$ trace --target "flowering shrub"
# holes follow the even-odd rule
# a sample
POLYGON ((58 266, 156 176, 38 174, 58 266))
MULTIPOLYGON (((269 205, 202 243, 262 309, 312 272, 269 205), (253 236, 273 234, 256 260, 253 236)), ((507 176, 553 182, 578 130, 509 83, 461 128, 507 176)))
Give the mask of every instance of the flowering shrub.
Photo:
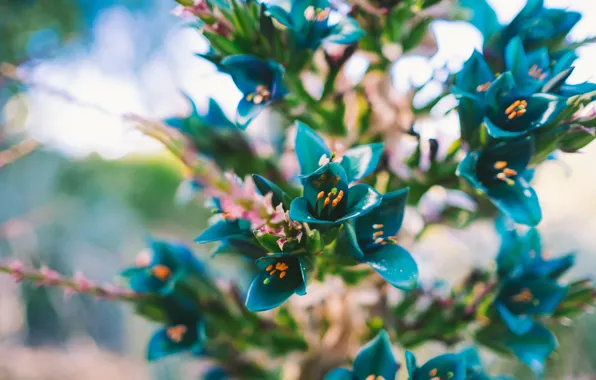
POLYGON ((596 83, 567 84, 580 43, 569 43, 565 37, 581 16, 564 10, 545 8, 541 0, 531 0, 509 25, 500 25, 493 10, 482 0, 453 2, 430 0, 379 1, 277 0, 181 0, 173 13, 191 21, 211 44, 209 52, 200 55, 231 76, 242 96, 233 118, 228 118, 213 99, 203 114, 189 98, 189 116, 154 122, 129 116, 142 132, 161 141, 189 170, 178 194, 182 203, 207 198, 214 215, 207 230, 197 232, 196 244, 216 243, 212 255, 235 255, 253 263, 254 277, 248 289, 217 279, 208 262, 200 262, 186 245, 152 239, 131 267, 121 272, 130 289, 97 287, 83 276, 67 279, 45 267, 38 271, 24 268, 17 262, 0 267, 16 279, 131 302, 140 316, 163 324, 147 344, 148 361, 186 352, 218 363, 204 378, 281 379, 286 364, 301 358, 301 379, 393 380, 400 369, 412 380, 505 379, 485 373, 474 344, 519 359, 538 376, 544 375, 546 359, 558 346, 551 327, 585 310, 594 301, 595 291, 591 282, 583 279, 564 281, 560 277, 574 265, 573 255, 550 259, 545 256, 536 227, 543 218, 539 199, 531 184, 534 170, 556 152, 575 152, 594 140, 595 115, 585 111, 596 95, 596 83), (407 207, 419 207, 426 226, 440 223, 459 229, 478 219, 493 219, 502 240, 495 267, 475 268, 454 288, 444 292, 421 280, 421 269, 406 247, 412 243, 401 231, 407 207), (422 108, 390 102, 386 87, 392 62, 404 53, 434 49, 427 32, 431 20, 463 15, 485 36, 483 52, 475 51, 458 73, 449 73, 443 93, 422 108), (363 311, 367 323, 355 320, 336 331, 331 318, 293 301, 310 293, 310 288, 339 279, 348 287, 372 286, 382 301, 363 311), (439 139, 427 139, 410 127, 415 118, 424 118, 445 95, 456 98, 460 137, 449 145, 439 139), (245 129, 258 135, 263 113, 278 114, 283 122, 275 128, 285 141, 266 156, 245 129), (352 359, 347 349, 327 361, 313 359, 334 332, 370 341, 352 359), (395 356, 395 347, 410 349, 432 341, 441 343, 446 352, 420 365, 410 351, 395 356), (357 53, 370 61, 362 82, 350 83, 346 78, 346 64, 357 53), (406 154, 403 142, 414 135, 414 150, 406 154), (387 301, 389 289, 398 288, 399 299, 387 301))

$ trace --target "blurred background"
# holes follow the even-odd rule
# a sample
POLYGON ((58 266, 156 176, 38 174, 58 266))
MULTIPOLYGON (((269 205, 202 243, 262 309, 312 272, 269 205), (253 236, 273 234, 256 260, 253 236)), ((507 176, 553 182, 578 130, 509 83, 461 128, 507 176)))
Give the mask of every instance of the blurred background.
MULTIPOLYGON (((17 258, 31 265, 45 264, 67 275, 80 271, 98 282, 113 282, 115 276, 143 247, 147 235, 190 242, 199 256, 209 254, 191 242, 206 225, 209 214, 200 204, 177 206, 174 195, 183 176, 181 167, 154 141, 140 134, 121 117, 129 112, 154 120, 187 113, 189 108, 180 91, 187 93, 202 109, 211 96, 232 116, 240 95, 229 78, 217 72, 214 66, 194 55, 209 48, 198 31, 170 13, 176 3, 168 0, 0 0, 0 62, 18 63, 29 79, 40 85, 26 90, 0 80, 0 151, 27 136, 41 143, 42 147, 12 163, 0 163, 0 258, 17 258), (70 99, 48 92, 46 86, 71 95, 70 99)), ((183 357, 148 366, 144 360, 145 344, 155 328, 123 305, 76 296, 67 301, 59 290, 18 285, 6 276, 0 278, 0 379, 160 379, 197 378, 194 362, 180 367, 183 357)), ((596 159, 596 146, 592 145, 579 154, 561 154, 538 170, 536 184, 545 217, 540 227, 546 246, 555 255, 577 251, 578 263, 570 277, 588 276, 595 272, 596 186, 593 163, 596 159)), ((489 223, 476 223, 464 231, 434 226, 411 250, 420 263, 423 278, 437 277, 453 284, 472 265, 490 265, 498 249, 498 239, 489 223)), ((439 49, 433 57, 405 56, 394 65, 393 77, 396 90, 404 92, 429 80, 434 68, 446 66, 456 72, 474 49, 483 46, 480 34, 464 22, 436 21, 432 27, 439 49)), ((596 379, 596 317, 588 313, 558 333, 562 346, 552 364, 551 379, 596 379)), ((570 35, 573 41, 596 35, 596 8, 591 0, 546 0, 547 6, 580 10, 585 16, 570 35)), ((581 47, 572 80, 579 82, 596 79, 596 45, 581 47)), ((502 22, 510 21, 526 2, 517 0, 492 0, 502 22)), ((429 127, 429 137, 452 129, 456 119, 444 117, 429 127)), ((491 365, 530 379, 525 369, 488 357, 491 365)), ((354 77, 359 75, 364 64, 356 55, 350 63, 354 77)), ((431 357, 434 347, 428 347, 419 355, 431 357)), ((214 263, 227 276, 226 262, 214 263)), ((416 229, 413 211, 406 218, 413 221, 410 228, 416 229)), ((255 134, 259 129, 255 124, 249 130, 255 134)), ((256 123, 266 123, 267 114, 256 123)))

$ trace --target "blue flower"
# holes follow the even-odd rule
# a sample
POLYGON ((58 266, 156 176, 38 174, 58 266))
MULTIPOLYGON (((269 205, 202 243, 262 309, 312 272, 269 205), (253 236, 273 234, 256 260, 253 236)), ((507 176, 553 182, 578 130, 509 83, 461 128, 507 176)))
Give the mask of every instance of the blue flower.
POLYGON ((484 193, 503 214, 517 223, 534 226, 540 222, 542 214, 536 193, 524 177, 524 175, 533 153, 534 145, 530 136, 514 141, 506 141, 479 151, 470 152, 460 164, 457 170, 457 175, 464 178, 473 186, 484 193))
POLYGON ((184 352, 190 352, 194 355, 199 355, 202 353, 204 344, 206 339, 204 321, 196 308, 184 304, 173 302, 169 302, 165 311, 168 316, 167 324, 162 328, 155 332, 148 343, 147 356, 149 361, 157 360, 167 356, 184 352))
POLYGON ((466 373, 465 360, 463 356, 455 354, 446 354, 438 356, 426 362, 423 366, 417 367, 415 355, 406 350, 406 363, 408 371, 408 380, 434 380, 438 379, 461 380, 466 380, 466 373))
POLYGON ((513 334, 521 335, 525 334, 531 330, 536 323, 534 317, 551 314, 559 305, 567 294, 568 287, 559 285, 554 279, 546 277, 540 277, 530 273, 519 277, 506 280, 502 285, 495 300, 495 307, 499 315, 513 334))
POLYGON ((302 176, 306 176, 311 174, 322 166, 330 162, 339 162, 346 172, 348 184, 365 177, 372 173, 377 167, 383 152, 383 143, 378 143, 358 146, 347 150, 342 156, 340 160, 336 153, 331 151, 320 136, 307 126, 301 122, 297 122, 297 132, 295 142, 295 148, 302 176))
POLYGON ((484 51, 491 58, 500 58, 505 47, 514 37, 519 37, 526 49, 533 50, 543 46, 554 47, 562 41, 581 18, 581 13, 569 11, 562 9, 552 9, 544 8, 544 0, 529 0, 519 14, 507 25, 500 25, 495 12, 485 0, 462 0, 462 6, 469 8, 473 11, 471 23, 480 30, 484 38, 484 51))
POLYGON ((364 216, 356 218, 354 222, 345 224, 337 239, 336 252, 340 254, 347 254, 360 262, 367 263, 392 285, 399 288, 409 290, 417 287, 418 271, 417 264, 406 250, 395 243, 394 237, 400 229, 403 221, 408 188, 383 195, 380 205, 364 216))
POLYGON ((251 311, 256 312, 268 310, 275 308, 282 304, 294 294, 302 295, 306 294, 307 272, 311 269, 312 265, 308 257, 286 253, 279 253, 257 259, 256 263, 260 271, 251 283, 246 300, 246 307, 251 311))
POLYGON ((150 252, 143 252, 138 255, 136 261, 136 266, 125 270, 120 274, 129 280, 129 285, 134 292, 149 293, 158 293, 164 295, 171 293, 178 281, 182 281, 186 276, 193 275, 200 275, 206 273, 206 268, 195 258, 190 250, 184 245, 171 243, 160 241, 150 241, 150 252))
POLYGON ((489 134, 495 138, 507 138, 518 137, 543 127, 555 121, 558 116, 567 106, 566 99, 555 95, 544 93, 529 93, 523 88, 519 88, 511 72, 506 72, 500 76, 491 84, 486 93, 486 115, 484 120, 487 126, 489 134))
POLYGON ((382 196, 367 184, 359 184, 349 187, 348 177, 343 167, 339 163, 331 162, 321 167, 304 179, 304 189, 303 196, 295 199, 291 203, 289 216, 292 220, 317 225, 335 226, 346 222, 351 219, 367 214, 380 204, 382 196))
POLYGON ((556 279, 571 267, 574 263, 574 255, 570 254, 562 257, 549 260, 545 259, 541 243, 540 235, 536 229, 531 229, 521 236, 515 229, 508 229, 502 228, 500 232, 502 241, 500 249, 496 260, 499 276, 502 278, 518 277, 522 275, 531 275, 556 279))
POLYGON ((506 46, 510 40, 517 36, 521 39, 525 48, 532 50, 542 46, 549 46, 564 39, 571 30, 579 21, 582 17, 580 13, 561 9, 544 8, 544 0, 528 0, 525 6, 516 17, 512 20, 510 24, 504 27, 502 32, 501 39, 502 46, 506 46))
POLYGON ((267 9, 271 16, 284 27, 287 29, 292 42, 295 48, 300 49, 310 49, 315 50, 320 46, 322 42, 329 42, 337 44, 351 44, 356 42, 364 35, 364 31, 362 30, 354 19, 342 15, 337 23, 331 24, 329 18, 331 11, 330 2, 326 0, 274 0, 266 3, 267 9))
POLYGON ((324 380, 367 380, 394 379, 400 367, 393 355, 390 341, 387 332, 382 329, 377 336, 363 347, 355 358, 352 371, 341 367, 334 369, 325 376, 324 380))
POLYGON ((566 97, 587 93, 596 90, 596 84, 592 83, 585 83, 573 85, 565 84, 566 79, 570 76, 573 70, 572 64, 577 59, 577 55, 572 51, 562 54, 559 58, 551 57, 547 48, 543 47, 528 53, 524 50, 522 41, 519 37, 515 37, 508 44, 505 51, 505 66, 507 70, 511 72, 516 82, 524 91, 531 92, 541 92, 557 94, 566 97))
POLYGON ((281 100, 285 96, 287 92, 283 84, 283 77, 284 71, 283 67, 274 61, 270 60, 265 60, 249 55, 237 55, 225 58, 221 63, 222 68, 231 76, 238 89, 243 93, 243 97, 237 107, 236 123, 240 128, 245 129, 252 120, 265 108, 273 102, 281 100))

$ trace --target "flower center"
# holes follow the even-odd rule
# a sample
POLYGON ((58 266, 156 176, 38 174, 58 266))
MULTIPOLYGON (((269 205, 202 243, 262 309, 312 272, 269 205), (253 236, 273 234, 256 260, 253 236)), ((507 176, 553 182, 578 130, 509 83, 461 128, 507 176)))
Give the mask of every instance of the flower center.
POLYGON ((153 275, 160 280, 165 281, 172 275, 170 268, 164 265, 156 265, 151 270, 153 275))
POLYGON ((516 170, 508 168, 507 165, 508 165, 507 161, 496 161, 493 167, 499 171, 496 175, 496 178, 506 183, 511 186, 515 183, 512 178, 519 174, 516 170))
POLYGON ((343 198, 344 197, 344 193, 343 189, 338 192, 337 188, 333 188, 326 194, 323 190, 317 194, 317 206, 319 206, 319 201, 324 198, 323 205, 321 211, 331 203, 332 208, 336 207, 343 198))
POLYGON ((477 92, 486 92, 490 86, 491 84, 491 82, 489 81, 485 83, 478 86, 476 89, 477 92))
POLYGON ((374 244, 377 244, 386 245, 389 238, 387 238, 383 237, 384 231, 381 229, 385 226, 382 224, 373 224, 372 228, 379 231, 375 231, 372 235, 372 239, 374 240, 374 244))
POLYGON ((445 377, 437 376, 438 370, 437 368, 433 368, 429 373, 430 380, 435 380, 452 379, 450 378, 454 377, 454 373, 450 371, 448 372, 447 373, 445 377))
POLYGON ((330 12, 330 8, 325 8, 323 9, 319 8, 315 8, 315 7, 311 5, 305 9, 304 14, 305 19, 309 21, 317 21, 321 22, 327 20, 329 16, 330 12))
POLYGON ((517 100, 511 104, 506 110, 505 113, 510 121, 525 114, 526 112, 527 102, 524 100, 517 100))
POLYGON ((278 262, 274 264, 276 265, 271 264, 267 266, 265 270, 270 276, 270 277, 265 279, 263 283, 266 285, 270 283, 272 276, 273 278, 276 273, 278 273, 279 278, 282 279, 287 275, 286 271, 290 268, 289 267, 285 262, 281 261, 278 262))
POLYGON ((525 303, 533 301, 533 295, 531 291, 527 288, 523 288, 520 292, 512 297, 513 301, 517 302, 521 302, 525 303))
POLYGON ((263 85, 258 85, 255 90, 256 91, 245 96, 248 101, 258 105, 268 101, 270 100, 271 94, 268 88, 263 85))
POLYGON ((172 341, 176 343, 180 343, 182 340, 184 336, 187 331, 187 327, 184 325, 175 325, 177 326, 170 327, 166 329, 166 334, 168 338, 172 341))
POLYGON ((529 75, 534 78, 540 80, 544 80, 547 76, 547 74, 543 73, 543 69, 538 67, 538 65, 534 64, 529 71, 529 75))

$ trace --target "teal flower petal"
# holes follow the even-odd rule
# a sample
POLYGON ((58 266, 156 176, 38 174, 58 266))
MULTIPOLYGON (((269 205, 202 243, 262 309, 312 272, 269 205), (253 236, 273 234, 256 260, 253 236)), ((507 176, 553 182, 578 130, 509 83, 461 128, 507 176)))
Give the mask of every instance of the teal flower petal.
POLYGON ((267 4, 267 10, 271 16, 277 21, 284 26, 288 28, 293 28, 293 23, 289 13, 282 6, 276 5, 267 4))
MULTIPOLYGON (((507 44, 505 51, 505 66, 507 70, 511 72, 517 84, 522 87, 522 89, 531 92, 537 90, 540 86, 540 81, 530 76, 530 65, 526 56, 522 41, 519 37, 515 37, 507 44)), ((549 66, 548 62, 546 67, 537 67, 541 69, 547 69, 549 66)))
POLYGON ((477 137, 482 123, 484 119, 486 105, 475 97, 465 96, 463 97, 459 97, 458 114, 460 121, 460 132, 463 140, 471 144, 477 137))
POLYGON ((383 232, 382 237, 396 236, 401 227, 404 217, 407 198, 409 189, 406 188, 385 194, 382 197, 381 203, 369 213, 361 217, 356 220, 356 233, 360 245, 365 249, 377 240, 379 231, 383 232))
POLYGON ((486 62, 482 54, 475 49, 470 58, 465 62, 461 71, 456 74, 455 79, 455 86, 464 92, 478 96, 483 97, 482 91, 478 91, 479 87, 491 83, 495 77, 492 71, 486 62))
POLYGON ((331 153, 323 139, 307 126, 304 123, 297 121, 297 130, 295 144, 295 149, 300 166, 302 175, 308 175, 319 169, 319 162, 322 156, 326 156, 329 158, 331 153))
POLYGON ((413 377, 410 377, 411 380, 431 380, 437 378, 455 380, 466 380, 466 371, 464 357, 456 354, 445 354, 436 357, 430 360, 423 365, 415 370, 413 377))
POLYGON ((249 55, 234 55, 226 58, 222 60, 221 65, 228 74, 231 75, 234 82, 240 91, 246 95, 254 92, 258 85, 264 85, 269 86, 273 80, 274 74, 269 68, 266 61, 264 61, 259 58, 249 55))
POLYGON ((352 380, 354 379, 352 371, 342 368, 337 368, 333 370, 329 372, 328 372, 324 378, 324 380, 352 380))
POLYGON ((522 362, 529 366, 532 371, 538 376, 542 376, 544 369, 544 364, 547 357, 554 351, 557 346, 557 341, 553 334, 541 325, 537 324, 527 333, 520 336, 513 334, 503 336, 503 342, 517 357, 522 362))
POLYGON ((209 227, 195 239, 195 242, 202 244, 223 240, 227 238, 245 236, 252 233, 249 229, 243 227, 239 221, 232 221, 222 220, 217 222, 209 227))
POLYGON ((404 290, 411 290, 417 287, 419 274, 417 265, 408 251, 396 244, 388 244, 366 252, 364 261, 368 264, 388 282, 395 287, 404 290))
POLYGON ((291 201, 292 200, 289 195, 272 182, 265 178, 257 174, 253 174, 253 179, 255 184, 261 193, 261 194, 265 195, 269 193, 273 193, 272 202, 273 206, 275 207, 281 203, 286 211, 289 209, 291 201))
MULTIPOLYGON (((569 97, 577 95, 590 93, 596 91, 596 83, 584 82, 586 83, 574 84, 575 85, 567 84, 563 84, 560 88, 559 92, 561 96, 565 97, 569 97)), ((592 95, 591 99, 594 100, 596 96, 592 95)))
POLYGON ((408 351, 405 352, 405 357, 406 365, 408 373, 408 378, 409 380, 413 380, 416 369, 418 368, 415 356, 412 352, 408 351))
POLYGON ((249 288, 246 301, 246 307, 251 311, 255 312, 268 310, 277 307, 283 303, 294 294, 304 295, 306 292, 306 279, 307 263, 301 258, 295 255, 284 253, 280 253, 261 258, 256 261, 257 266, 261 269, 260 273, 255 278, 249 288))
POLYGON ((380 376, 385 379, 394 379, 399 368, 399 366, 393 355, 390 341, 387 332, 382 330, 373 340, 363 347, 355 359, 353 367, 353 373, 355 378, 360 379, 365 379, 371 375, 380 376))
POLYGON ((290 208, 289 218, 293 220, 299 222, 309 223, 317 225, 332 225, 336 224, 335 221, 321 220, 316 218, 310 211, 308 202, 304 197, 293 199, 290 208))
POLYGON ((484 38, 485 44, 501 29, 496 13, 489 3, 485 0, 461 0, 460 2, 461 6, 472 10, 472 17, 469 22, 480 31, 484 38))
POLYGON ((330 32, 329 36, 325 38, 325 42, 327 42, 344 45, 352 44, 357 42, 364 36, 365 32, 354 19, 347 17, 343 17, 338 23, 334 25, 330 32))
POLYGON ((497 302, 495 305, 497 311, 507 326, 510 331, 517 335, 522 335, 526 333, 532 329, 535 324, 534 320, 528 315, 523 314, 519 315, 513 314, 503 303, 497 302))
POLYGON ((558 73, 550 78, 542 87, 540 91, 544 93, 557 93, 561 94, 561 87, 565 85, 565 81, 569 78, 575 68, 571 67, 558 73))
POLYGON ((370 186, 365 184, 358 184, 351 187, 348 192, 347 206, 346 207, 345 215, 337 220, 338 223, 344 222, 350 219, 365 215, 370 212, 382 202, 382 195, 380 194, 370 186))
POLYGON ((337 238, 335 248, 335 252, 341 255, 351 257, 359 262, 363 262, 365 258, 365 255, 362 251, 357 240, 356 232, 352 222, 343 225, 343 227, 340 231, 337 238))
POLYGON ((236 123, 240 129, 246 129, 252 120, 258 116, 267 106, 269 102, 264 102, 259 104, 249 101, 245 98, 240 100, 237 106, 236 123))
POLYGON ((377 167, 383 152, 384 143, 375 143, 377 144, 363 145, 352 148, 345 152, 341 162, 342 167, 346 170, 349 183, 362 179, 372 173, 377 167))
POLYGON ((487 189, 487 196, 500 211, 517 223, 535 227, 542 219, 542 213, 537 195, 531 186, 523 178, 518 178, 513 185, 504 184, 487 189))

